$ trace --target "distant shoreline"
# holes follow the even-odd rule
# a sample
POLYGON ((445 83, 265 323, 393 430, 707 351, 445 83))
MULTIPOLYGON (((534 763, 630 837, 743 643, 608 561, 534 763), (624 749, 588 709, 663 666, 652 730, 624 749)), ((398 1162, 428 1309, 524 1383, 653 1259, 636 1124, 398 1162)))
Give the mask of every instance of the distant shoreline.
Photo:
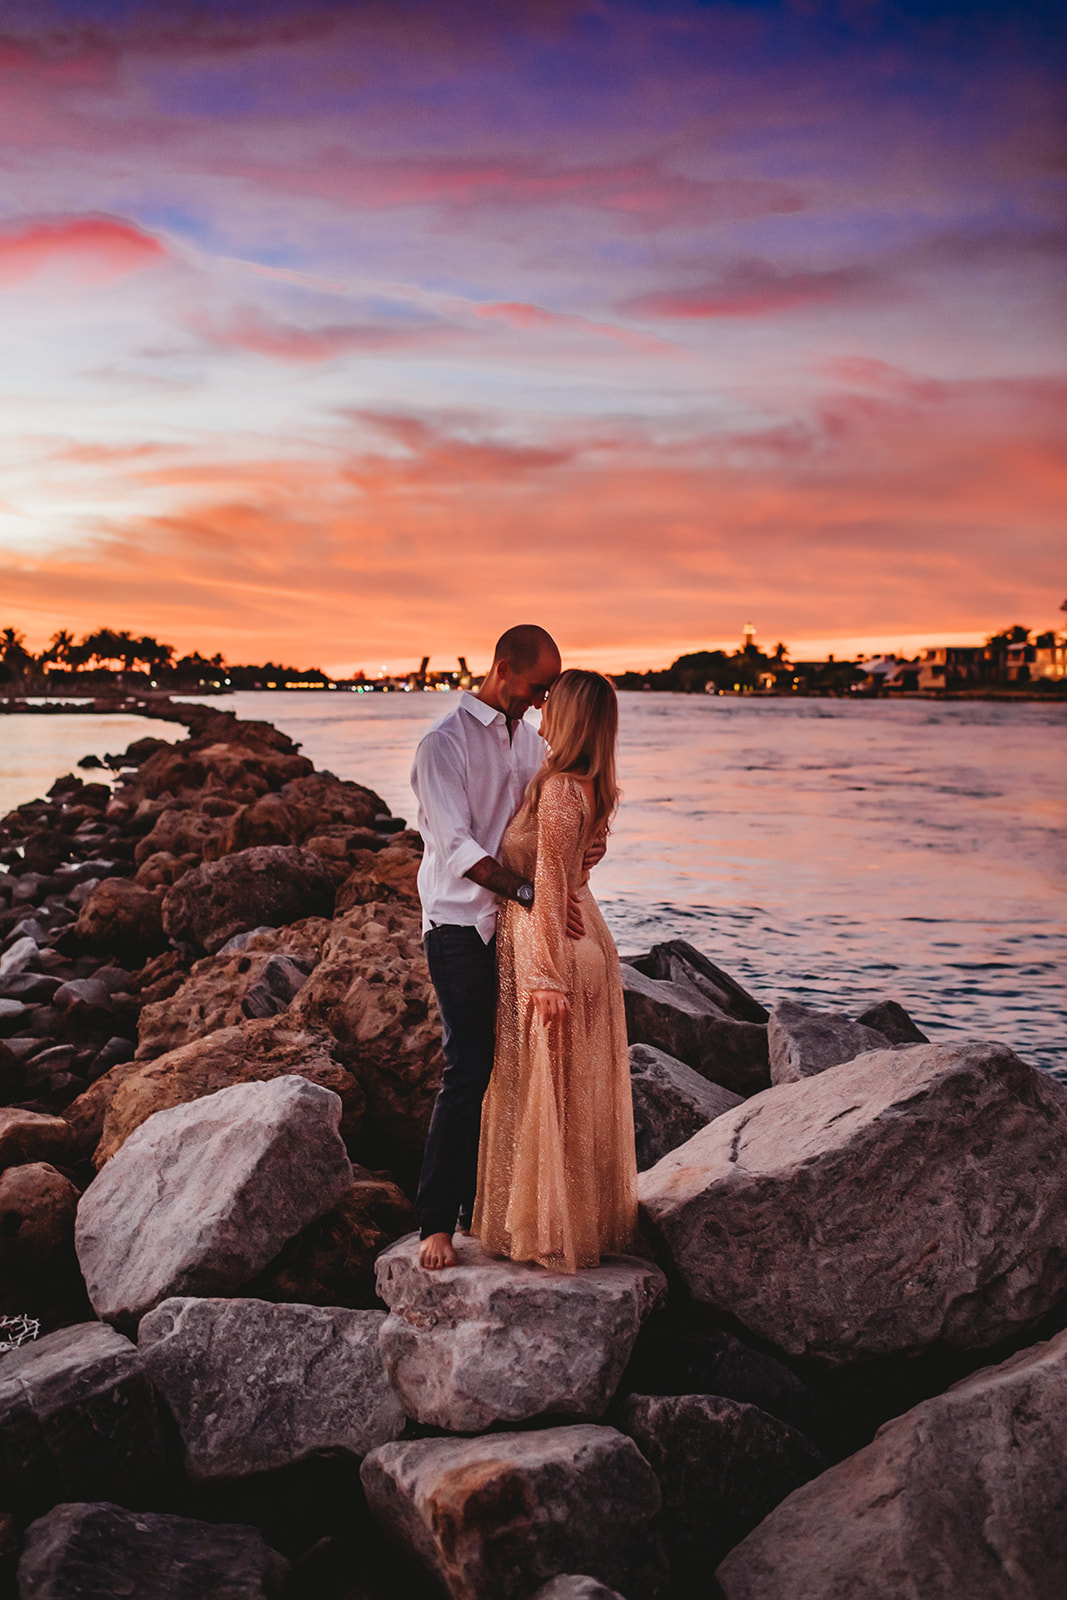
MULTIPOLYGON (((55 696, 0 696, 0 715, 122 714, 171 721, 182 721, 174 698, 219 699, 235 693, 271 695, 286 694, 298 699, 309 694, 335 693, 343 695, 355 692, 347 689, 304 689, 279 687, 272 690, 225 690, 151 691, 129 696, 66 692, 55 696)), ((671 695, 680 698, 722 698, 765 701, 837 700, 851 702, 903 703, 918 701, 929 703, 964 702, 1067 704, 1067 684, 1053 689, 1001 687, 943 690, 904 690, 888 693, 818 691, 814 692, 742 691, 721 690, 714 694, 671 689, 626 689, 621 693, 671 695)), ((361 693, 404 695, 409 693, 441 694, 440 690, 387 688, 367 689, 361 693)))

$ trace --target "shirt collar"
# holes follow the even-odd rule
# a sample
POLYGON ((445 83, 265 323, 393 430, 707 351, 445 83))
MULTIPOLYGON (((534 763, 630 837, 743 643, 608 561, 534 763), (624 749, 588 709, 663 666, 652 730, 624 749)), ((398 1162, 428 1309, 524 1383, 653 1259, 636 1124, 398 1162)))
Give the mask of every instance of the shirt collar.
POLYGON ((496 721, 504 721, 504 714, 479 699, 476 695, 469 691, 463 691, 460 702, 461 706, 485 726, 490 726, 496 721))

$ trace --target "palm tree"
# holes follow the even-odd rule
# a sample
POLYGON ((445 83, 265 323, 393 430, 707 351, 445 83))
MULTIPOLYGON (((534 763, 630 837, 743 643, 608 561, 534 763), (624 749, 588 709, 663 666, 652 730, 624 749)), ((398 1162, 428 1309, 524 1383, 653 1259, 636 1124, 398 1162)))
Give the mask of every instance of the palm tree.
POLYGON ((0 659, 7 670, 7 676, 22 677, 34 666, 34 657, 25 647, 25 636, 22 632, 11 627, 5 627, 0 632, 0 659))
POLYGON ((174 647, 160 642, 150 636, 145 636, 140 639, 138 646, 138 658, 147 668, 150 673, 156 672, 162 668, 171 665, 174 655, 174 647))
POLYGON ((140 641, 134 639, 127 629, 114 635, 116 649, 124 672, 130 672, 138 661, 141 660, 140 641))
POLYGON ((101 666, 110 663, 121 663, 123 658, 122 638, 110 629, 102 628, 84 637, 83 646, 87 652, 87 659, 91 659, 101 666))
POLYGON ((72 633, 65 629, 59 629, 51 638, 48 649, 40 656, 40 666, 45 667, 51 664, 62 664, 69 667, 71 663, 71 652, 76 649, 74 637, 72 633))

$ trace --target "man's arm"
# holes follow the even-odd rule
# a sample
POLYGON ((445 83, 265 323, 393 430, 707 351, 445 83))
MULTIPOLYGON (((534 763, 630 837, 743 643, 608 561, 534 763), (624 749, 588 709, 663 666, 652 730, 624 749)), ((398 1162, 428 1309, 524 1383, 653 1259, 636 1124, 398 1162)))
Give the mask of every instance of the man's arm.
POLYGON ((517 889, 525 880, 518 874, 505 867, 490 856, 485 856, 470 867, 463 875, 478 885, 487 889, 503 898, 515 899, 517 889))
MULTIPOLYGON (((494 858, 486 856, 469 868, 464 876, 504 898, 516 900, 516 890, 525 880, 519 875, 497 862, 494 858)), ((579 901, 572 894, 568 897, 567 914, 567 935, 573 939, 581 939, 585 932, 579 901)))

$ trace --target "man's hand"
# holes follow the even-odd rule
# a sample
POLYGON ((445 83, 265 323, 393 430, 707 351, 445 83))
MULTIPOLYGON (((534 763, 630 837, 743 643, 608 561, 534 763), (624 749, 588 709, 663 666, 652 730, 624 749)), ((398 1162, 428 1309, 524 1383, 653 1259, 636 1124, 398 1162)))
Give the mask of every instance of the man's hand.
POLYGON ((585 936, 584 922, 582 916, 580 901, 574 893, 569 893, 567 903, 567 936, 572 939, 579 940, 585 936))
POLYGON ((583 859, 583 871, 587 873, 593 869, 606 855, 607 845, 606 835, 602 834, 596 837, 589 845, 585 852, 583 859))
POLYGON ((538 1021, 544 1025, 564 1016, 569 1009, 569 998, 558 990, 538 990, 530 992, 538 1021))
POLYGON ((510 870, 491 857, 487 856, 478 861, 463 875, 480 886, 488 889, 502 898, 514 899, 516 891, 524 880, 521 875, 510 870))

